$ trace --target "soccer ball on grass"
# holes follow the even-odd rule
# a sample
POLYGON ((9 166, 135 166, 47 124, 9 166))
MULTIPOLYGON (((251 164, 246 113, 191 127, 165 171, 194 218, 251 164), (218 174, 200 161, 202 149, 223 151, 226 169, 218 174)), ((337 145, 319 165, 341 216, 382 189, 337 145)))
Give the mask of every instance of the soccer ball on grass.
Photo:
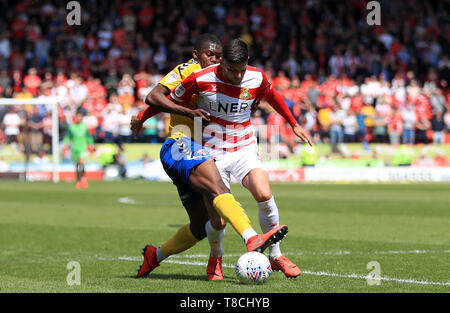
POLYGON ((244 254, 237 260, 236 267, 236 274, 240 282, 244 283, 248 283, 261 284, 267 281, 270 276, 272 271, 269 259, 263 254, 258 252, 252 251, 254 252, 248 252, 244 254))

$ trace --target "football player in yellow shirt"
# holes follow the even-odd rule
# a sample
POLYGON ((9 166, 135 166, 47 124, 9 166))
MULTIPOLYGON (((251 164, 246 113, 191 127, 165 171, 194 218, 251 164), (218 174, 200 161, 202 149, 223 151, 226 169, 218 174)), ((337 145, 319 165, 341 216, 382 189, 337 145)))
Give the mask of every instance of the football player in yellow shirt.
MULTIPOLYGON (((207 268, 208 278, 212 280, 223 279, 221 262, 222 248, 217 243, 221 243, 221 237, 227 220, 245 241, 248 251, 263 251, 270 245, 282 239, 287 232, 287 225, 281 225, 262 235, 258 235, 252 227, 248 217, 223 182, 213 160, 203 147, 191 138, 194 134, 194 117, 200 117, 204 120, 209 120, 209 113, 201 109, 197 109, 197 99, 193 99, 187 106, 180 106, 174 103, 168 112, 171 113, 168 138, 161 149, 161 160, 167 173, 172 179, 177 187, 180 198, 189 215, 190 223, 180 228, 175 235, 158 248, 148 245, 144 248, 144 261, 138 273, 138 277, 146 276, 166 258, 171 255, 179 253, 188 249, 207 236, 211 246, 211 254, 207 268), (205 203, 212 202, 212 207, 206 207, 205 203), (204 195, 207 200, 203 201, 204 195), (217 257, 214 252, 217 251, 217 257)), ((221 57, 222 47, 220 42, 214 35, 204 34, 197 41, 194 47, 192 60, 176 67, 162 79, 146 98, 146 104, 161 103, 181 81, 197 70, 219 62, 221 57)), ((132 117, 131 128, 136 135, 142 126, 141 120, 145 120, 146 111, 141 112, 140 117, 132 117)))

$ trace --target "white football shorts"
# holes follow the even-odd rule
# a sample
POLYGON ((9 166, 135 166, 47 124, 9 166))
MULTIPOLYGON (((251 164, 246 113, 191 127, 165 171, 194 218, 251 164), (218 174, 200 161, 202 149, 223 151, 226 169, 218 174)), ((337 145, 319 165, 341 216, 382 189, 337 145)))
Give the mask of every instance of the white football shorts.
POLYGON ((229 152, 222 155, 218 156, 215 162, 223 181, 226 186, 230 189, 230 184, 232 180, 241 183, 247 174, 253 169, 258 168, 265 169, 261 158, 259 152, 257 144, 255 143, 239 150, 235 152, 229 152))

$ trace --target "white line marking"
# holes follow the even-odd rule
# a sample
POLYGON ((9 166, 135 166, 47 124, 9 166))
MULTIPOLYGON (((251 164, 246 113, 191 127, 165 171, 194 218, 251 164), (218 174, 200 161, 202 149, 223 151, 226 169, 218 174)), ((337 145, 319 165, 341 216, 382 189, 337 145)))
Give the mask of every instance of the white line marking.
MULTIPOLYGON (((423 281, 419 281, 412 279, 405 279, 393 278, 386 276, 378 278, 375 278, 371 276, 367 276, 354 274, 349 274, 349 275, 333 273, 323 272, 317 272, 302 270, 302 274, 305 275, 326 276, 333 277, 346 278, 367 279, 371 279, 376 280, 378 279, 382 281, 393 281, 403 283, 407 283, 425 285, 435 285, 450 286, 450 282, 441 282, 423 281)), ((175 264, 186 265, 202 266, 206 267, 207 263, 203 262, 181 261, 166 259, 164 262, 175 264)), ((233 268, 236 266, 229 264, 223 263, 222 266, 226 268, 233 268)))
MULTIPOLYGON (((325 276, 332 277, 346 278, 367 279, 378 279, 382 281, 392 281, 402 283, 406 283, 422 285, 431 285, 450 286, 450 282, 437 282, 422 280, 394 278, 386 276, 378 278, 376 278, 369 276, 354 274, 343 274, 323 272, 324 271, 317 272, 305 270, 301 270, 303 275, 325 276)), ((367 254, 406 254, 413 253, 411 254, 426 253, 449 253, 450 250, 434 251, 436 250, 410 250, 408 251, 382 251, 367 253, 369 252, 351 252, 347 251, 329 252, 314 253, 312 254, 331 255, 367 254)), ((207 267, 207 262, 177 260, 177 259, 196 258, 206 258, 210 256, 206 254, 197 254, 193 255, 174 255, 164 260, 164 263, 178 264, 183 265, 202 266, 207 267)), ((142 257, 123 256, 116 258, 98 258, 102 260, 117 260, 126 261, 142 261, 142 257)), ((224 263, 221 265, 225 268, 235 268, 236 265, 224 263)), ((238 257, 242 254, 225 254, 224 257, 238 257)), ((287 255, 305 255, 302 253, 284 253, 287 255)))
POLYGON ((129 204, 140 204, 142 203, 138 202, 135 200, 131 198, 127 197, 121 197, 123 198, 118 198, 118 202, 120 203, 129 204))
MULTIPOLYGON (((371 254, 379 255, 402 254, 423 254, 446 253, 450 253, 450 250, 421 250, 387 251, 359 252, 358 251, 354 252, 343 250, 345 251, 341 251, 315 252, 285 252, 284 255, 295 255, 299 256, 306 255, 327 255, 331 256, 352 255, 373 255, 371 254)), ((180 254, 182 255, 174 255, 170 258, 207 258, 210 256, 207 254, 196 254, 186 255, 180 254)), ((237 257, 241 256, 241 254, 224 254, 223 257, 237 257)))

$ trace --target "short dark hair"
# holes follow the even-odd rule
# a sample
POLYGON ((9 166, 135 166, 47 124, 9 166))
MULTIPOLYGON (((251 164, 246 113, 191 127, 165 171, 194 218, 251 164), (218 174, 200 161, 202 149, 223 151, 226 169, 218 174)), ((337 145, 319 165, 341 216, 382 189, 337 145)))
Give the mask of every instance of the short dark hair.
POLYGON ((247 62, 249 57, 249 49, 247 43, 243 40, 239 38, 228 41, 223 47, 223 56, 222 56, 227 62, 234 63, 238 63, 247 62))
POLYGON ((218 45, 218 46, 222 46, 221 42, 218 37, 214 35, 209 33, 205 33, 205 34, 200 35, 195 42, 194 47, 195 50, 200 51, 204 46, 206 44, 212 43, 218 45))

